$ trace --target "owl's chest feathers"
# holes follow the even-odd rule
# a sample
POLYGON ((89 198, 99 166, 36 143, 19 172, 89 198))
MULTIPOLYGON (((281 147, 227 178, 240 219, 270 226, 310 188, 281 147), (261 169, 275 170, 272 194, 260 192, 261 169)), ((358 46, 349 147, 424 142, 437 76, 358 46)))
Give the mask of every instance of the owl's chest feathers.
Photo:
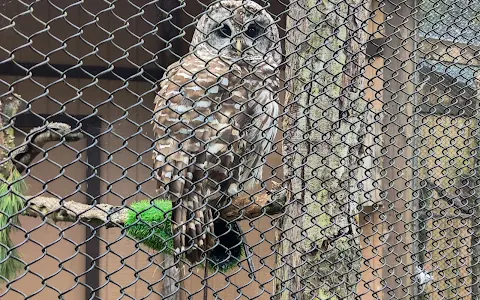
POLYGON ((164 104, 167 108, 165 112, 171 111, 176 115, 167 119, 158 121, 173 130, 177 129, 185 133, 195 131, 201 139, 204 131, 216 131, 207 134, 205 138, 209 139, 208 136, 225 136, 230 130, 224 132, 228 127, 232 127, 233 132, 242 132, 243 140, 252 141, 261 138, 263 133, 272 126, 279 113, 279 106, 276 100, 279 80, 274 68, 270 64, 263 62, 258 63, 254 66, 248 66, 228 63, 218 58, 212 60, 205 65, 199 60, 195 60, 176 65, 168 75, 168 80, 163 81, 161 93, 166 100, 164 104), (178 121, 189 126, 181 125, 178 121), (177 120, 177 125, 173 124, 177 120))
POLYGON ((256 127, 263 130, 265 123, 268 118, 277 118, 279 111, 279 106, 274 96, 278 89, 278 79, 274 77, 273 68, 260 65, 255 71, 245 68, 241 68, 242 79, 238 80, 238 75, 229 73, 226 77, 229 82, 236 83, 224 89, 220 101, 218 108, 219 114, 223 114, 229 117, 229 122, 241 130, 245 130, 249 127, 256 127))

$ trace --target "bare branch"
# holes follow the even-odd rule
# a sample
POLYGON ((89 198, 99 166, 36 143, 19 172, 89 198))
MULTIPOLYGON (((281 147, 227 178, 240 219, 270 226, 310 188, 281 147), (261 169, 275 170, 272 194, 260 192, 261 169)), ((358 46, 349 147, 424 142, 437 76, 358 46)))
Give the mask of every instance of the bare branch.
POLYGON ((239 219, 248 218, 250 219, 258 217, 264 214, 273 215, 280 213, 287 201, 287 195, 285 190, 281 191, 278 191, 274 193, 262 193, 252 197, 250 196, 239 197, 232 200, 232 204, 220 211, 222 218, 228 221, 239 219))
MULTIPOLYGON (((105 224, 107 228, 114 227, 122 227, 127 217, 129 209, 124 207, 107 204, 98 204, 94 205, 84 204, 73 201, 62 201, 56 198, 39 196, 37 197, 31 197, 27 196, 25 216, 38 217, 43 218, 45 216, 55 222, 75 222, 79 219, 94 226, 105 224)), ((254 196, 255 202, 253 205, 247 197, 241 197, 234 199, 231 206, 221 211, 221 217, 227 220, 250 218, 254 218, 262 215, 264 210, 266 215, 274 215, 280 213, 286 201, 286 193, 282 192, 271 194, 264 193, 254 196), (243 213, 241 208, 244 208, 243 213)))
POLYGON ((46 217, 55 222, 75 222, 79 219, 87 223, 94 225, 106 224, 107 228, 114 227, 120 227, 124 225, 128 213, 128 209, 108 204, 98 204, 94 205, 84 204, 73 201, 62 201, 56 198, 39 196, 37 197, 28 197, 27 195, 26 208, 24 215, 32 217, 46 217))
POLYGON ((13 161, 15 166, 20 173, 24 171, 37 155, 42 152, 42 148, 46 143, 60 141, 64 138, 66 142, 72 142, 77 141, 83 138, 83 134, 78 131, 73 131, 69 125, 62 123, 49 123, 49 124, 32 129, 26 137, 23 146, 13 152, 13 161))

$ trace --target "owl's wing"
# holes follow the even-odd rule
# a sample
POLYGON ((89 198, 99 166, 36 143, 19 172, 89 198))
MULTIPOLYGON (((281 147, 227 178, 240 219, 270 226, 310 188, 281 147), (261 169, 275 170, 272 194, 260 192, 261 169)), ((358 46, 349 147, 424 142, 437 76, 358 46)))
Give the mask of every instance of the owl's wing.
POLYGON ((253 89, 257 90, 250 101, 251 105, 250 113, 252 121, 245 129, 245 138, 248 142, 247 148, 244 154, 244 169, 241 175, 240 181, 244 184, 244 188, 248 189, 254 186, 259 185, 262 180, 262 172, 266 156, 271 152, 277 132, 278 125, 279 107, 278 91, 279 89, 279 79, 273 74, 268 74, 266 71, 260 78, 259 82, 263 83, 260 89, 253 89))
POLYGON ((155 145, 154 158, 154 166, 156 174, 158 197, 169 198, 173 203, 174 246, 177 252, 183 252, 189 248, 193 250, 186 252, 187 259, 193 262, 199 261, 201 252, 213 247, 213 238, 202 228, 206 228, 213 233, 212 211, 207 207, 208 196, 214 193, 218 182, 223 176, 216 177, 214 170, 230 156, 219 157, 222 152, 228 151, 227 147, 232 135, 231 125, 223 113, 214 109, 221 101, 230 77, 225 75, 229 70, 228 65, 218 59, 206 63, 192 54, 174 65, 167 71, 164 79, 160 85, 160 91, 155 100, 154 125, 155 145), (229 140, 222 140, 221 136, 229 136, 229 140), (192 240, 195 248, 190 248, 192 240))

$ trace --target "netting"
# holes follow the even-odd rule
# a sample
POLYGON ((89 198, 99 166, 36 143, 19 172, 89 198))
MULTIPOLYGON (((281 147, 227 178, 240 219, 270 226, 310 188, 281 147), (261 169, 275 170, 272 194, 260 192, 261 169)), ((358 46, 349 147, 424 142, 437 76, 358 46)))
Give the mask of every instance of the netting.
POLYGON ((480 4, 475 1, 311 0, 279 1, 79 0, 0 1, 0 299, 454 299, 476 299, 480 296, 479 237, 479 115, 477 88, 480 21, 480 4))

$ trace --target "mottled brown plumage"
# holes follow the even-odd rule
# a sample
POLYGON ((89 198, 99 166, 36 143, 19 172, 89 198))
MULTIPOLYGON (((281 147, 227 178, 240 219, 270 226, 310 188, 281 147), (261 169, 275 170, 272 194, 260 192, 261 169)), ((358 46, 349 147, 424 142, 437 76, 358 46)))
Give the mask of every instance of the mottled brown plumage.
POLYGON ((199 262, 202 253, 213 248, 215 241, 213 221, 218 218, 217 210, 229 204, 229 198, 239 193, 241 189, 261 179, 261 158, 267 155, 276 132, 275 120, 278 115, 278 105, 276 99, 278 88, 278 66, 281 60, 277 29, 270 15, 256 3, 249 1, 223 1, 212 6, 200 20, 193 38, 190 54, 169 67, 160 85, 160 90, 155 100, 154 128, 155 138, 154 164, 158 186, 158 197, 171 199, 174 204, 173 215, 175 239, 174 244, 177 252, 184 253, 191 262, 199 262))

